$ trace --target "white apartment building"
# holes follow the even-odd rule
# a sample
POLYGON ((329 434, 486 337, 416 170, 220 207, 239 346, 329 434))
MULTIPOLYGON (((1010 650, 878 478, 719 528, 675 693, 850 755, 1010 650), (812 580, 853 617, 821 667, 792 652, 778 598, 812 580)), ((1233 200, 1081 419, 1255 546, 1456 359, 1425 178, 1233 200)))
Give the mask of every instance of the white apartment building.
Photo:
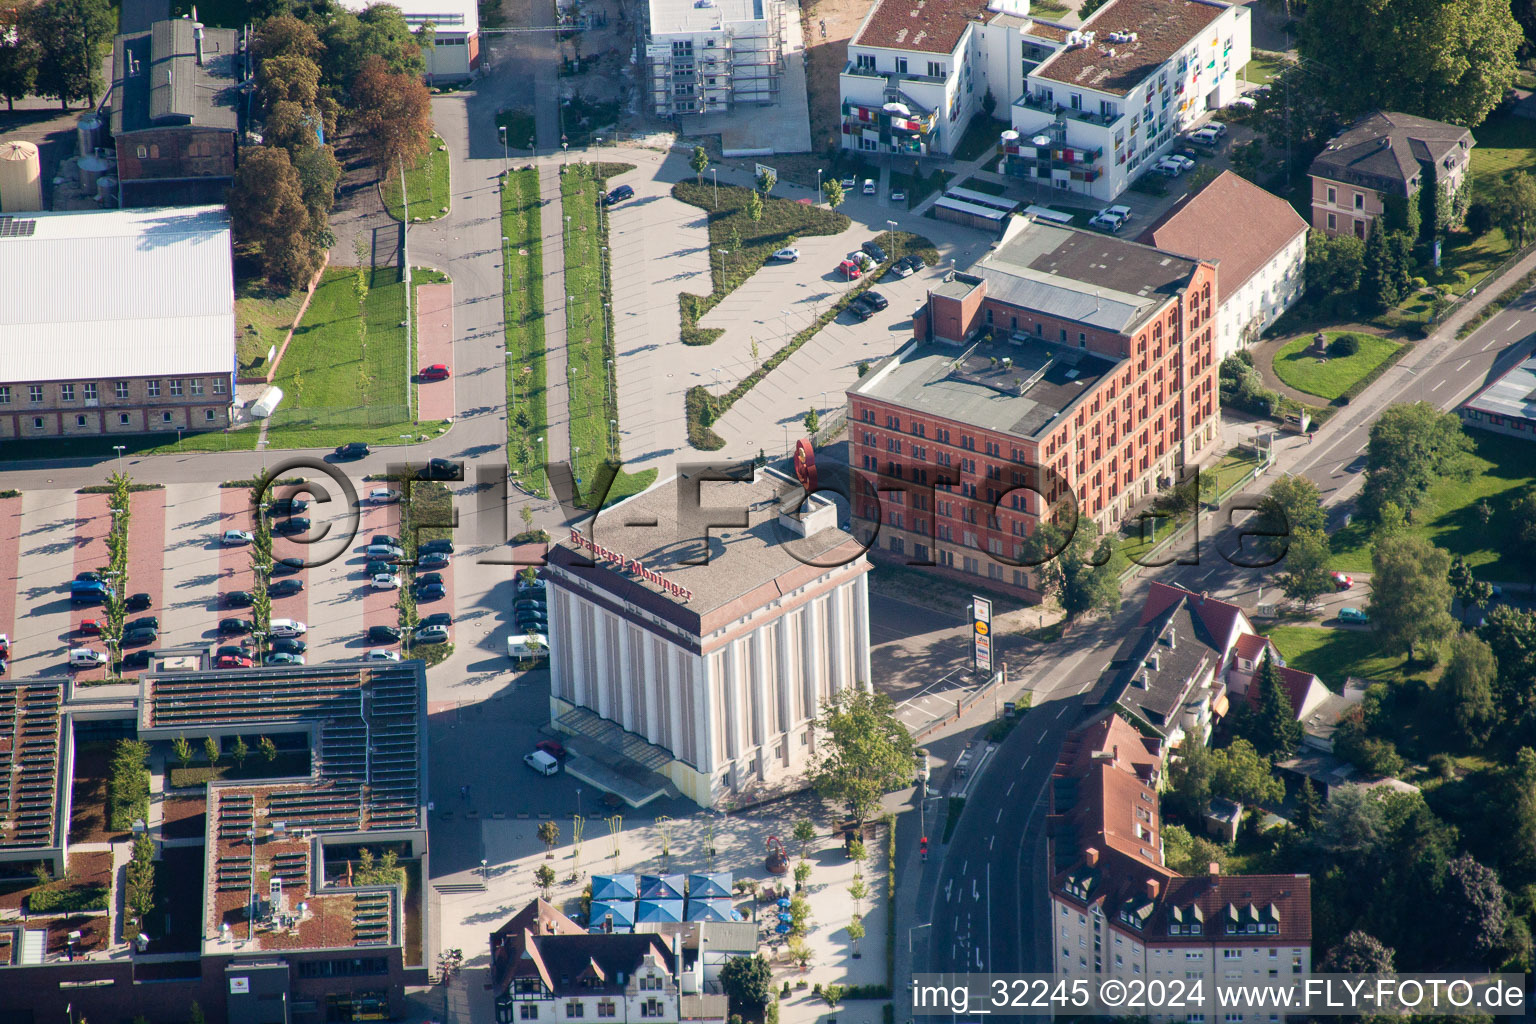
POLYGON ((604 747, 670 780, 682 794, 704 806, 756 784, 781 780, 802 772, 815 747, 814 724, 823 704, 847 688, 868 688, 871 679, 866 558, 863 545, 838 526, 836 506, 819 499, 792 514, 781 514, 780 505, 803 493, 797 482, 760 470, 754 480, 673 479, 604 511, 550 548, 545 573, 550 582, 551 716, 556 728, 604 747), (701 507, 684 513, 679 504, 694 501, 701 507))
POLYGON ((722 112, 741 106, 759 106, 777 103, 783 71, 785 38, 783 0, 649 0, 647 49, 653 110, 661 116, 722 112))
POLYGON ((873 7, 848 47, 848 62, 840 78, 842 147, 870 154, 950 155, 990 90, 996 103, 993 115, 1012 124, 1000 141, 1004 172, 1043 185, 1109 200, 1120 194, 1147 162, 1165 154, 1177 133, 1239 95, 1238 73, 1251 57, 1249 10, 1217 0, 1111 0, 1077 30, 1029 17, 1027 0, 970 0, 946 4, 933 0, 882 0, 873 7))
POLYGON ((1227 170, 1196 193, 1181 200, 1142 234, 1139 240, 1163 250, 1212 262, 1217 266, 1218 321, 1217 358, 1222 359, 1253 342, 1303 294, 1307 223, 1286 200, 1227 170))
MULTIPOLYGON (((1050 881, 1053 973, 1064 979, 1204 982, 1206 993, 1216 984, 1304 982, 1311 972, 1310 877, 1303 875, 1221 875, 1217 866, 1198 878, 1178 875, 1164 865, 1158 789, 1164 748, 1160 739, 1145 737, 1118 715, 1108 714, 1068 737, 1057 766, 1057 776, 1077 784, 1051 786, 1053 862, 1072 864, 1050 881)), ((1259 1024, 1274 1019, 1265 1011, 1175 1016, 1192 1024, 1259 1024)))

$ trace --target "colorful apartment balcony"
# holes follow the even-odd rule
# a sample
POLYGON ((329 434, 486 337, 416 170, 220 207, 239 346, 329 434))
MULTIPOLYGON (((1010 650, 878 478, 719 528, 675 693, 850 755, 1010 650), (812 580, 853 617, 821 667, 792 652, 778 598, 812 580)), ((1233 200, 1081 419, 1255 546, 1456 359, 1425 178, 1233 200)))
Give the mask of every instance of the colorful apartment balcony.
POLYGON ((1062 118, 1103 127, 1111 127, 1123 117, 1122 112, 1100 113, 1063 106, 1053 98, 1048 100, 1041 96, 1025 92, 1013 104, 1031 110, 1049 113, 1062 118))
POLYGON ((846 101, 842 105, 843 120, 842 125, 843 134, 877 133, 882 147, 891 146, 890 152, 924 153, 937 125, 936 116, 932 112, 919 111, 915 112, 910 104, 894 101, 877 106, 846 101))

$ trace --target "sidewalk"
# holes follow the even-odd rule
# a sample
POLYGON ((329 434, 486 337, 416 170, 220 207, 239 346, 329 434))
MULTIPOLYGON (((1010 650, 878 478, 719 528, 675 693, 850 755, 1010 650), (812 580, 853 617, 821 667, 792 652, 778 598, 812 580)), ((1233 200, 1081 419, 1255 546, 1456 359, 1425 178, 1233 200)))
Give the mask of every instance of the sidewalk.
MULTIPOLYGON (((454 286, 450 283, 420 285, 416 288, 417 310, 417 365, 409 369, 413 374, 423 367, 439 364, 447 365, 452 375, 458 372, 454 357, 454 286)), ((451 376, 446 380, 417 386, 418 420, 422 422, 454 419, 457 414, 455 377, 451 376)))
POLYGON ((546 415, 548 421, 544 449, 548 461, 558 463, 570 460, 568 360, 566 350, 567 295, 565 287, 560 165, 546 160, 539 165, 540 190, 545 343, 546 415))

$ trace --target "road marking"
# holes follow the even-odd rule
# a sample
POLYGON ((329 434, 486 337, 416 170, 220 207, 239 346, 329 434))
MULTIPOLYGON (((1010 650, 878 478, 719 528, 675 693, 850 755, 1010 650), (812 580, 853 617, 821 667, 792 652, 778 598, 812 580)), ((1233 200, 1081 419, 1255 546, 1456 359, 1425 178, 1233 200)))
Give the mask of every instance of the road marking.
POLYGON ((1091 681, 1084 684, 1082 688, 1077 691, 1077 695, 1081 695, 1091 687, 1092 683, 1091 681))
POLYGON ((1461 364, 1457 368, 1458 373, 1462 371, 1470 362, 1470 358, 1461 364))
POLYGON ((1365 452, 1369 445, 1368 441, 1356 449, 1356 455, 1360 453, 1365 452))
MULTIPOLYGON (((1027 765, 1031 757, 1027 756, 1026 757, 1019 767, 1021 772, 1027 765)), ((1010 789, 1011 792, 1011 786, 1010 789)))
POLYGON ((997 815, 994 822, 1000 822, 1001 817, 1003 812, 1002 808, 999 808, 997 815))
POLYGON ((1067 705, 1063 705, 1056 717, 1058 719, 1064 715, 1067 709, 1067 705))
POLYGON ((1497 338, 1489 339, 1489 342, 1482 347, 1481 351, 1485 351, 1493 345, 1497 343, 1497 338))
POLYGON ((1448 381, 1443 380, 1430 389, 1431 392, 1437 391, 1441 387, 1448 381))
POLYGON ((1506 329, 1507 332, 1514 330, 1520 325, 1521 321, 1517 319, 1509 325, 1506 329))
POLYGON ((963 862, 960 874, 962 876, 966 875, 966 870, 968 867, 968 859, 963 862))
POLYGON ((1011 796, 1016 782, 1011 782, 1004 796, 1011 796))

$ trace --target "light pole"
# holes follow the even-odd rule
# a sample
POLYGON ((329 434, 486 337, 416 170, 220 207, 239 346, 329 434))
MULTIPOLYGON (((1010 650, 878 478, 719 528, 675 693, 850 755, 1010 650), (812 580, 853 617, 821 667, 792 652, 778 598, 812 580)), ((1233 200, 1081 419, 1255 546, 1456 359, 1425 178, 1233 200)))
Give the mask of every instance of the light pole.
POLYGON ((716 168, 710 168, 714 185, 714 207, 718 210, 718 177, 716 168))
POLYGON ((818 168, 817 172, 818 176, 818 182, 817 186, 818 196, 818 206, 823 202, 822 183, 822 179, 823 169, 818 168))
POLYGON ((120 475, 123 471, 123 454, 126 446, 122 445, 114 445, 113 449, 116 454, 118 462, 118 469, 120 475))
POLYGON ((572 218, 570 215, 566 215, 564 219, 565 223, 565 232, 563 236, 563 245, 569 246, 570 228, 572 218))
POLYGON ((509 155, 507 135, 507 129, 504 125, 498 127, 501 140, 503 144, 504 152, 504 164, 503 173, 507 173, 509 161, 509 155))
POLYGON ((933 922, 916 925, 909 928, 909 957, 914 955, 913 937, 915 932, 922 929, 931 927, 933 922))
POLYGON ((787 340, 789 336, 788 326, 787 322, 789 314, 789 310, 785 309, 780 311, 783 315, 784 329, 784 335, 787 340))
POLYGON ((483 881, 488 887, 488 859, 481 858, 480 864, 483 881))
POLYGON ((723 257, 728 254, 729 250, 722 248, 717 250, 717 251, 720 256, 719 264, 720 270, 720 284, 722 288, 725 286, 725 279, 723 263, 723 257))
POLYGON ((826 399, 827 392, 824 389, 821 393, 821 409, 823 410, 823 414, 829 410, 826 399))
POLYGON ((896 234, 897 220, 888 219, 885 222, 888 227, 892 249, 891 259, 894 261, 897 257, 898 249, 898 243, 896 234))
POLYGON ((581 787, 577 786, 575 792, 577 803, 577 817, 581 817, 581 794, 582 792, 581 787))

